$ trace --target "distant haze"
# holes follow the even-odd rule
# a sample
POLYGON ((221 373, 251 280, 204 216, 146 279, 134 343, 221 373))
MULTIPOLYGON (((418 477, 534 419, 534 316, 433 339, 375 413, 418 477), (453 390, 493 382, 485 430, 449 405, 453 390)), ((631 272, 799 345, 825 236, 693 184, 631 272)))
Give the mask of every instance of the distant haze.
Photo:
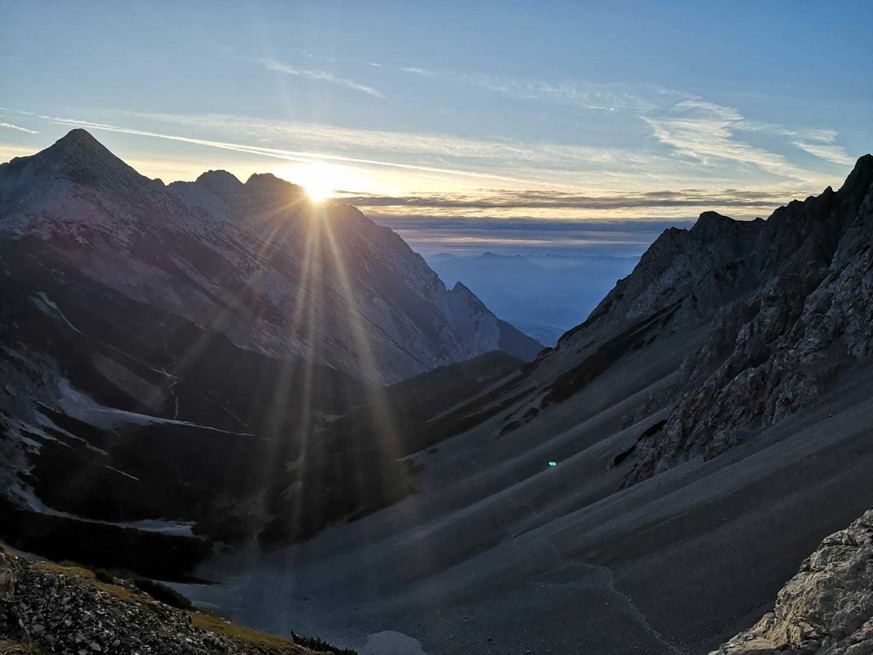
POLYGON ((492 251, 477 256, 442 253, 427 257, 427 261, 449 287, 459 280, 468 287, 497 315, 546 345, 553 345, 564 332, 582 322, 619 279, 629 274, 638 261, 638 257, 597 254, 547 252, 526 256, 497 254, 492 251))
POLYGON ((629 274, 649 245, 668 227, 689 228, 693 221, 674 220, 596 221, 481 220, 456 218, 391 218, 375 215, 374 220, 395 230, 423 257, 449 287, 459 281, 468 287, 496 314, 546 345, 553 345, 564 332, 582 322, 619 279, 629 274))

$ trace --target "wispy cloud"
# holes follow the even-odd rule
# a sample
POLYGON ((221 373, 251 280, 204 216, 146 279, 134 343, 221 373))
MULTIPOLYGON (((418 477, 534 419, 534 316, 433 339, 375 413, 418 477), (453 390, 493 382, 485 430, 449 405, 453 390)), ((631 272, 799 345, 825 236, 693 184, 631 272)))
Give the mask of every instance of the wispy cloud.
MULTIPOLYGON (((643 120, 651 127, 654 137, 661 143, 670 147, 676 156, 693 160, 705 166, 717 166, 725 162, 746 167, 752 167, 770 174, 793 180, 807 182, 814 178, 818 179, 818 174, 790 162, 782 155, 763 148, 754 146, 737 138, 736 133, 749 128, 743 115, 735 108, 714 103, 698 98, 691 98, 677 103, 667 111, 658 116, 644 116, 643 120)), ((762 129, 759 125, 750 129, 762 129)))
POLYGON ((831 129, 792 130, 776 125, 770 125, 749 121, 735 108, 716 104, 678 91, 656 87, 636 89, 633 93, 619 84, 595 84, 572 81, 561 82, 505 76, 499 76, 407 66, 400 69, 408 74, 462 83, 512 97, 567 104, 585 109, 611 112, 626 111, 634 113, 649 125, 658 141, 673 148, 677 155, 688 157, 708 165, 718 160, 756 167, 789 179, 809 179, 809 172, 791 163, 782 155, 747 144, 736 138, 735 131, 760 131, 794 139, 792 145, 825 161, 847 166, 853 161, 843 148, 834 144, 837 134, 831 129))
MULTIPOLYGON (((623 110, 643 111, 652 107, 652 103, 629 91, 620 84, 597 84, 573 81, 559 82, 513 76, 490 75, 461 71, 427 69, 413 66, 406 66, 399 69, 408 74, 462 83, 497 93, 522 99, 536 99, 574 105, 580 108, 609 112, 623 110)), ((654 89, 654 93, 661 94, 670 92, 660 89, 654 89)))
POLYGON ((269 70, 296 77, 325 82, 363 93, 383 100, 384 94, 372 87, 347 78, 338 76, 328 71, 317 69, 308 69, 295 67, 273 59, 258 59, 260 64, 269 70))
POLYGON ((747 132, 763 132, 784 137, 790 141, 791 145, 807 153, 826 161, 843 166, 853 165, 854 160, 843 147, 835 144, 839 135, 835 130, 810 128, 806 129, 787 128, 779 125, 754 121, 744 120, 736 124, 736 129, 747 132))
POLYGON ((16 125, 11 123, 5 122, 0 122, 0 128, 4 128, 18 131, 30 134, 38 134, 38 131, 16 125))
MULTIPOLYGON (((603 111, 633 110, 640 111, 652 107, 652 101, 644 99, 638 94, 630 92, 623 84, 597 84, 579 81, 554 81, 508 75, 498 75, 459 70, 430 69, 412 65, 400 66, 349 57, 329 57, 298 48, 291 48, 300 56, 310 60, 355 65, 363 65, 462 84, 521 99, 535 99, 574 105, 580 108, 603 111)), ((668 95, 674 99, 680 95, 669 90, 651 87, 644 89, 647 94, 658 96, 668 95)))
MULTIPOLYGON (((853 159, 836 142, 837 132, 827 129, 791 129, 749 120, 735 108, 715 103, 681 91, 649 85, 598 84, 577 80, 560 81, 466 71, 428 68, 413 65, 399 66, 351 58, 326 57, 299 49, 298 54, 308 59, 351 65, 367 65, 452 83, 463 84, 510 97, 572 106, 580 109, 601 112, 625 112, 631 120, 642 120, 649 126, 656 141, 669 148, 673 158, 693 161, 713 170, 726 164, 750 170, 755 169, 785 180, 807 182, 821 179, 820 172, 807 169, 785 155, 794 147, 831 164, 850 165, 853 159), (755 131, 784 138, 783 145, 775 150, 750 144, 741 138, 742 133, 755 131)), ((556 167, 563 166, 567 155, 573 158, 585 148, 573 146, 563 149, 554 146, 540 151, 549 156, 556 167)), ((609 151, 627 153, 627 149, 591 149, 588 153, 603 165, 609 151)), ((272 60, 262 60, 281 66, 286 66, 272 60)), ((308 72, 329 75, 321 71, 308 72)))
MULTIPOLYGON (((756 215, 790 197, 803 197, 840 181, 837 176, 795 166, 776 154, 738 141, 744 130, 765 129, 745 120, 737 110, 696 99, 680 102, 650 119, 657 141, 624 147, 593 146, 504 139, 473 139, 450 135, 367 129, 222 114, 172 114, 101 110, 93 120, 6 110, 7 117, 134 135, 233 152, 253 157, 205 155, 197 158, 211 167, 218 165, 248 173, 258 170, 278 170, 275 165, 257 163, 257 157, 298 163, 332 162, 355 167, 360 187, 347 189, 357 202, 387 214, 448 211, 461 214, 528 215, 552 219, 613 214, 637 219, 660 208, 662 216, 690 216, 693 208, 730 210, 741 216, 756 215), (727 192, 727 187, 742 188, 743 192, 727 192), (772 196, 753 191, 765 188, 772 196), (454 192, 429 195, 433 190, 454 192), (365 197, 364 191, 383 195, 365 197)), ((837 136, 826 130, 803 132, 803 144, 819 145, 837 136)), ((171 176, 178 166, 163 173, 153 164, 148 171, 161 177, 171 176)), ((169 159, 187 156, 178 149, 169 159)))
MULTIPOLYGON (((153 126, 148 135, 182 140, 181 135, 201 134, 224 135, 220 138, 199 138, 196 142, 214 141, 234 144, 245 151, 277 151, 302 157, 358 163, 459 176, 469 176, 475 179, 529 186, 534 185, 557 188, 555 169, 561 169, 577 183, 580 171, 587 171, 586 183, 597 185, 598 170, 623 167, 632 175, 619 183, 632 186, 636 171, 646 171, 648 175, 659 165, 664 171, 675 163, 668 158, 628 150, 534 142, 516 142, 494 139, 472 139, 441 134, 346 128, 329 125, 218 114, 168 114, 119 111, 101 113, 112 121, 101 122, 94 129, 119 128, 120 124, 153 126), (264 142, 277 145, 295 144, 295 150, 249 145, 264 142), (373 157, 351 156, 365 153, 373 157)), ((49 117, 55 122, 73 120, 67 118, 49 117)), ((617 173, 606 173, 608 183, 617 173)))
POLYGON ((281 149, 173 134, 159 132, 85 120, 37 114, 29 114, 37 118, 59 125, 155 138, 183 143, 263 156, 271 158, 303 163, 309 163, 315 161, 331 161, 393 168, 430 173, 465 176, 498 181, 524 182, 521 180, 510 177, 476 171, 419 165, 306 151, 281 149))
POLYGON ((794 141, 793 145, 810 154, 826 161, 837 164, 848 166, 854 164, 854 160, 841 146, 818 143, 813 143, 801 141, 794 141))

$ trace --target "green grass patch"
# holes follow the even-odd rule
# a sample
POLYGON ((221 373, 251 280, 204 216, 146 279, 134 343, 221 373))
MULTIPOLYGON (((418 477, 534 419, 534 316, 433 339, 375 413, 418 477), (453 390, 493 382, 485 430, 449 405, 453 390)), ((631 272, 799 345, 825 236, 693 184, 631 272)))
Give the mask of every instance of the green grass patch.
POLYGON ((56 574, 82 578, 83 584, 87 584, 123 601, 141 604, 147 600, 141 595, 125 587, 98 579, 95 572, 76 564, 67 562, 57 563, 46 561, 38 561, 33 565, 38 569, 56 574))
POLYGON ((0 638, 0 655, 44 655, 44 651, 32 644, 14 640, 7 640, 0 638))
POLYGON ((193 611, 189 613, 194 627, 212 632, 223 637, 235 639, 249 646, 268 649, 273 653, 286 653, 292 655, 307 655, 310 651, 286 639, 232 623, 219 616, 199 611, 193 611))

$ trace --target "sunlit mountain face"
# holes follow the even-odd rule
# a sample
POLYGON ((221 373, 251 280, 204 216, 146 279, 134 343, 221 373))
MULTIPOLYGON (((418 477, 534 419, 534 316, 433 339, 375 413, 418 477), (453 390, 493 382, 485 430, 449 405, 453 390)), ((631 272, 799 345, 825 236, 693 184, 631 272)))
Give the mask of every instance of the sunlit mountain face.
MULTIPOLYGON (((171 572, 178 563, 142 560, 139 539, 166 539, 177 533, 238 542, 302 537, 338 519, 368 511, 403 497, 413 489, 407 466, 398 459, 431 437, 398 430, 394 421, 423 421, 416 408, 394 407, 387 384, 487 354, 506 353, 494 371, 483 367, 482 380, 498 377, 536 354, 543 346, 496 317, 462 284, 448 291, 436 274, 391 231, 375 225, 354 208, 311 197, 308 191, 268 175, 253 176, 244 184, 225 171, 209 171, 192 183, 163 184, 140 176, 83 130, 74 130, 46 151, 2 165, 5 317, 4 377, 11 382, 2 413, 10 452, 7 474, 38 469, 43 473, 18 480, 10 491, 11 512, 21 520, 61 522, 61 529, 83 532, 77 557, 95 559, 105 532, 123 524, 155 526, 134 538, 135 557, 119 551, 117 564, 171 572), (359 407, 359 435, 335 427, 351 409, 359 407), (155 489, 143 498, 144 479, 155 489), (67 454, 80 464, 70 468, 67 454)), ((38 535, 18 526, 20 546, 54 547, 38 535)), ((202 543, 182 539, 184 569, 202 552, 202 543)))
POLYGON ((847 0, 813 10, 797 3, 676 5, 548 2, 529 5, 342 3, 44 5, 0 2, 0 654, 76 653, 466 655, 470 653, 716 655, 872 653, 873 379, 873 201, 873 4, 847 0))

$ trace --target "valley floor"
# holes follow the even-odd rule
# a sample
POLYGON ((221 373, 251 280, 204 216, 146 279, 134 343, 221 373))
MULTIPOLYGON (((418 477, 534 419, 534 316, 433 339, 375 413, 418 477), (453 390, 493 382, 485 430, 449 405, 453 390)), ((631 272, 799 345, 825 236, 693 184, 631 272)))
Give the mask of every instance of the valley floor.
POLYGON ((198 573, 221 583, 207 586, 179 585, 185 594, 255 628, 286 634, 291 628, 373 653, 364 643, 387 639, 396 653, 513 653, 560 654, 705 653, 770 610, 776 593, 823 537, 849 524, 873 504, 873 397, 873 371, 860 370, 811 409, 794 416, 713 460, 686 464, 615 494, 627 467, 612 461, 663 415, 657 412, 622 430, 622 417, 672 380, 685 349, 665 339, 656 356, 628 357, 568 401, 549 407, 536 421, 500 436, 501 415, 415 459, 423 465, 416 495, 362 520, 330 528, 309 541, 268 555, 238 555, 215 558, 198 573))

